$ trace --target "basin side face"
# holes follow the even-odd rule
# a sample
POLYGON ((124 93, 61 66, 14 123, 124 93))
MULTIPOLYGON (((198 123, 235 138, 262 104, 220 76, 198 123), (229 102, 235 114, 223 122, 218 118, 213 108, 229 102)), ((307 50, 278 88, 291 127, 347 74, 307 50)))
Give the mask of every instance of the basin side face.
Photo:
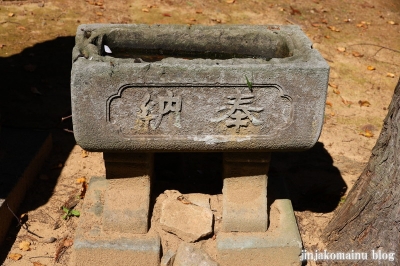
POLYGON ((143 151, 161 152, 166 151, 263 151, 302 150, 312 147, 319 138, 323 122, 329 71, 329 66, 317 51, 311 48, 311 43, 298 26, 218 26, 138 25, 94 25, 80 25, 77 31, 76 42, 73 52, 73 64, 71 76, 71 87, 74 134, 78 144, 87 150, 120 152, 143 151))

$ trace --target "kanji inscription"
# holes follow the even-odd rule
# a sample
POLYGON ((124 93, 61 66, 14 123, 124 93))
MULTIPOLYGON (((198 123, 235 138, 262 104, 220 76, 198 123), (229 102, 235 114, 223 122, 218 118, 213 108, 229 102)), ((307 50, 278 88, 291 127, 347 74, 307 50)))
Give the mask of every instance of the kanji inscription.
POLYGON ((291 97, 285 94, 282 88, 277 85, 254 85, 251 92, 244 83, 243 85, 219 86, 206 85, 190 86, 170 86, 139 86, 127 85, 120 88, 116 94, 110 96, 107 101, 107 120, 117 133, 130 138, 137 136, 155 136, 165 138, 172 138, 180 136, 211 136, 244 135, 271 136, 290 125, 293 120, 293 105, 291 97))

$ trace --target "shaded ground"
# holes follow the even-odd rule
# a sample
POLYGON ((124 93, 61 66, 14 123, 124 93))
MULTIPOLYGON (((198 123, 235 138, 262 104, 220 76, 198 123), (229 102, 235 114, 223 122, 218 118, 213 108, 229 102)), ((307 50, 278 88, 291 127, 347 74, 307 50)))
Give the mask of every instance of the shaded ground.
MULTIPOLYGON (((81 184, 76 184, 76 178, 105 175, 101 154, 93 153, 86 154, 74 143, 73 136, 61 129, 71 127, 67 120, 61 123, 61 118, 70 114, 69 82, 71 65, 71 55, 76 27, 82 23, 131 23, 224 24, 299 24, 330 65, 331 69, 324 128, 318 144, 312 149, 304 153, 273 154, 270 176, 284 175, 287 179, 305 248, 309 250, 322 249, 324 244, 320 241, 320 233, 332 216, 332 212, 343 200, 363 169, 377 138, 399 75, 400 44, 398 38, 400 31, 400 3, 395 0, 344 1, 312 0, 280 1, 278 5, 273 1, 199 1, 143 1, 86 1, 55 0, 51 1, 0 1, 0 110, 2 127, 12 127, 49 130, 53 132, 55 141, 53 152, 18 213, 27 213, 30 230, 47 239, 52 236, 58 239, 55 243, 46 243, 23 230, 12 226, 0 254, 0 263, 7 265, 32 265, 33 261, 46 265, 53 264, 56 252, 64 244, 63 239, 73 238, 73 231, 80 218, 73 217, 67 221, 62 220, 60 206, 72 195, 79 193, 81 184), (24 239, 31 242, 31 251, 21 251, 18 246, 24 239), (24 256, 17 262, 6 258, 9 253, 18 253, 24 256), (59 229, 53 229, 58 221, 59 229)), ((175 154, 158 156, 158 177, 154 198, 165 189, 172 188, 187 192, 220 193, 221 184, 218 180, 219 169, 216 163, 221 159, 215 153, 212 158, 201 155, 184 156, 175 154)), ((70 265, 71 249, 67 248, 65 253, 60 256, 59 264, 70 265)))

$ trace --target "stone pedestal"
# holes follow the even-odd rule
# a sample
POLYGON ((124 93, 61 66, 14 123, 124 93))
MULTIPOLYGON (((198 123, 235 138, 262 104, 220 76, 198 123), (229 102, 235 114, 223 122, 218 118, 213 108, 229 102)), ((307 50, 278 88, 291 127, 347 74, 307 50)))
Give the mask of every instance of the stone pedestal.
POLYGON ((276 266, 301 265, 300 257, 302 248, 302 243, 293 211, 291 203, 285 190, 284 180, 280 178, 269 180, 269 196, 268 196, 270 215, 269 226, 267 232, 220 232, 217 237, 217 254, 220 265, 238 266, 245 265, 257 266, 272 265, 276 266))
POLYGON ((269 166, 270 157, 270 153, 224 153, 224 158, 223 165, 224 169, 223 198, 223 219, 222 230, 225 232, 266 232, 268 221, 267 206, 267 174, 269 166))
POLYGON ((90 181, 89 188, 86 194, 82 212, 81 220, 77 229, 74 244, 76 258, 76 265, 94 266, 103 265, 158 265, 160 261, 160 237, 156 234, 148 233, 149 221, 150 184, 153 166, 153 155, 149 153, 139 153, 135 154, 104 154, 107 179, 93 177, 90 181))

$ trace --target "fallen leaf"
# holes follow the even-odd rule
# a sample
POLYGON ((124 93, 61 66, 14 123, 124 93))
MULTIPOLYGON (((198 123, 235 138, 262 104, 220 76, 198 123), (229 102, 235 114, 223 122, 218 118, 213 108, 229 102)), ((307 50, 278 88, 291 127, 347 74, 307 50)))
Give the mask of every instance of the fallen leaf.
POLYGON ((368 66, 367 69, 371 71, 375 70, 377 69, 373 66, 368 66))
POLYGON ((286 10, 283 8, 279 8, 279 11, 283 11, 282 12, 286 10))
POLYGON ((328 24, 328 21, 326 19, 322 19, 321 22, 325 24, 328 24))
POLYGON ((333 91, 335 94, 340 94, 340 91, 338 89, 334 88, 333 91))
POLYGON ((365 132, 361 132, 360 135, 364 136, 369 138, 374 136, 374 135, 371 131, 367 130, 365 132))
POLYGON ((387 23, 391 25, 398 25, 398 23, 393 21, 388 21, 387 23))
POLYGON ((195 12, 198 14, 202 14, 204 12, 201 10, 196 10, 195 12))
POLYGON ((395 76, 395 74, 393 73, 389 73, 389 72, 385 75, 388 77, 394 78, 395 76))
POLYGON ((144 9, 143 7, 142 12, 149 12, 149 9, 145 8, 144 9))
POLYGON ((163 16, 167 17, 171 17, 172 16, 168 13, 163 13, 163 16))
POLYGON ((190 21, 195 22, 197 20, 194 18, 190 18, 190 21))
POLYGON ((370 102, 361 100, 359 100, 358 103, 360 106, 360 107, 364 106, 369 107, 371 105, 370 102))
POLYGON ((79 196, 81 199, 84 199, 86 192, 88 188, 88 185, 86 181, 85 181, 81 183, 83 184, 82 185, 81 192, 79 196))
POLYGON ((88 157, 89 153, 88 151, 82 149, 81 152, 81 157, 84 158, 88 157))
POLYGON ((8 254, 7 258, 11 259, 15 261, 17 261, 22 258, 22 255, 17 253, 11 253, 9 254, 8 254))
POLYGON ((335 84, 331 82, 328 82, 328 85, 333 88, 338 88, 338 85, 335 84))
POLYGON ((335 116, 335 114, 332 110, 330 113, 331 116, 335 116))
POLYGON ((328 35, 323 36, 327 39, 328 39, 332 38, 328 35))
POLYGON ((95 5, 98 6, 103 6, 103 3, 100 2, 96 2, 95 5))
POLYGON ((357 52, 358 51, 353 51, 352 54, 354 57, 363 57, 364 55, 357 52))
POLYGON ((350 105, 354 103, 351 101, 349 101, 340 96, 343 103, 348 106, 352 106, 350 105))
POLYGON ((326 105, 327 105, 331 107, 332 107, 332 103, 328 101, 326 101, 326 105))
POLYGON ((351 23, 351 19, 348 18, 348 19, 343 20, 343 22, 349 23, 350 21, 351 23))
POLYGON ((334 26, 328 26, 326 27, 332 31, 336 32, 340 32, 340 30, 334 26))
POLYGON ((12 17, 16 14, 10 12, 9 14, 8 12, 8 17, 12 17))
POLYGON ((293 15, 297 15, 295 14, 301 15, 301 13, 298 9, 292 8, 294 7, 290 6, 291 10, 290 14, 293 15))
POLYGON ((99 16, 103 16, 103 13, 101 12, 96 12, 96 15, 99 16))
POLYGON ((25 251, 29 251, 30 249, 30 242, 26 241, 21 241, 23 242, 19 243, 19 249, 25 251))
POLYGON ((345 52, 346 50, 346 48, 344 47, 337 47, 337 50, 340 52, 345 52))
POLYGON ((312 23, 311 25, 314 27, 321 27, 321 25, 317 23, 312 23))
POLYGON ((226 0, 226 3, 231 4, 232 4, 236 1, 234 0, 226 0))
POLYGON ((65 239, 65 240, 63 244, 64 247, 69 247, 73 245, 73 240, 69 238, 65 239))
POLYGON ((21 30, 25 30, 27 29, 23 26, 18 26, 17 29, 21 30))
POLYGON ((33 262, 33 266, 44 266, 46 265, 39 263, 41 262, 33 262))
POLYGON ((76 183, 82 183, 86 182, 86 178, 84 177, 79 177, 81 178, 76 179, 76 183))

